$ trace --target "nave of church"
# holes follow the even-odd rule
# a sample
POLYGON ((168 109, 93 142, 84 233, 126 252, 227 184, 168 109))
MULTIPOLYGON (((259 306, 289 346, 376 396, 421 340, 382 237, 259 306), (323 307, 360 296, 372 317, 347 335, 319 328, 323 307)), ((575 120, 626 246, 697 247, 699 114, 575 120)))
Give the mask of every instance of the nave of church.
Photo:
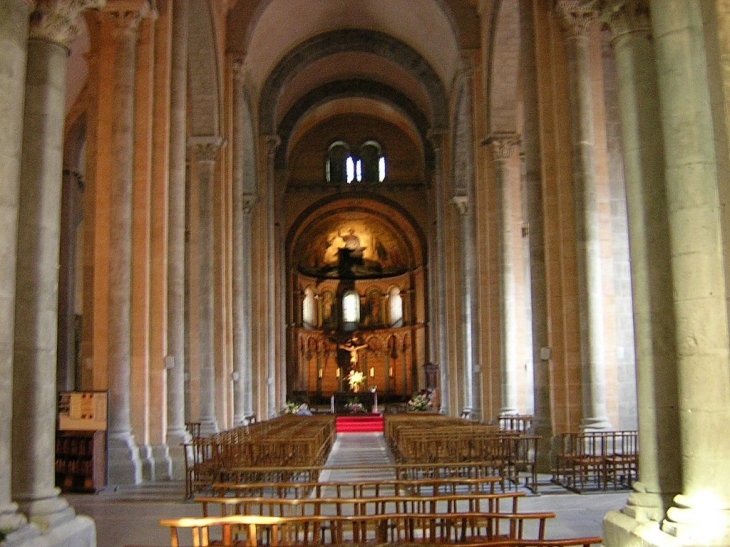
POLYGON ((67 503, 67 492, 182 481, 189 423, 197 423, 202 437, 275 418, 294 403, 337 412, 361 400, 401 411, 427 400, 431 412, 484 424, 512 415, 532 415, 540 473, 551 473, 564 435, 638 431, 640 472, 625 503, 604 515, 604 545, 730 545, 730 438, 721 434, 730 419, 730 220, 726 205, 730 196, 730 0, 127 0, 0 0, 0 452, 0 530, 8 547, 94 546, 96 524, 67 503))

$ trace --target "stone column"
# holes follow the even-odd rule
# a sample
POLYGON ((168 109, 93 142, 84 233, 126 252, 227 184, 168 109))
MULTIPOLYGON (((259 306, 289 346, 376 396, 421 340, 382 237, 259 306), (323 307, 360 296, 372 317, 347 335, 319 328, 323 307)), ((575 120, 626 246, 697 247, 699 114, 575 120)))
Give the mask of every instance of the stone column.
POLYGON ((676 376, 674 310, 672 298, 671 259, 668 238, 668 215, 665 185, 664 155, 654 48, 651 34, 647 0, 609 0, 604 6, 605 20, 612 30, 617 72, 628 213, 636 355, 640 450, 640 482, 634 483, 634 489, 623 512, 641 520, 661 520, 674 495, 681 491, 680 475, 675 471, 681 468, 679 438, 678 398, 676 376))
POLYGON ((534 409, 533 430, 539 437, 537 460, 539 472, 550 473, 550 460, 552 433, 551 389, 549 356, 544 353, 549 351, 548 304, 545 253, 543 201, 541 170, 541 151, 535 42, 534 0, 520 0, 521 65, 523 97, 523 128, 521 148, 525 159, 525 183, 528 214, 530 260, 530 285, 533 362, 534 409))
POLYGON ((469 206, 471 201, 467 195, 453 196, 453 202, 459 211, 462 267, 462 313, 464 376, 464 406, 461 414, 477 420, 480 410, 477 399, 477 394, 479 387, 474 355, 476 350, 475 335, 474 299, 476 295, 474 288, 476 272, 475 259, 474 228, 473 207, 469 206))
POLYGON ((442 155, 444 135, 444 131, 433 131, 429 136, 434 148, 434 177, 433 184, 435 217, 434 236, 435 244, 431 256, 432 264, 430 268, 430 294, 432 301, 429 313, 432 315, 430 319, 431 331, 432 349, 430 353, 432 359, 437 356, 439 365, 440 380, 439 391, 440 413, 448 414, 450 409, 449 367, 443 365, 448 362, 446 327, 446 293, 445 270, 444 231, 443 167, 442 155), (437 330, 433 331, 434 325, 437 330))
POLYGON ((681 459, 682 493, 674 498, 675 507, 670 507, 662 529, 679 537, 684 544, 703 545, 730 545, 730 466, 726 463, 730 450, 730 437, 724 433, 730 420, 730 383, 728 345, 728 325, 722 238, 720 217, 722 210, 718 194, 716 155, 705 51, 705 37, 700 3, 686 0, 651 0, 651 19, 657 63, 661 120, 663 127, 671 264, 675 318, 681 459))
POLYGON ((11 438, 13 407, 13 363, 17 234, 18 226, 19 187, 21 164, 21 149, 23 130, 23 112, 27 53, 28 19, 32 2, 21 0, 0 0, 0 65, 8 69, 0 71, 0 123, 4 129, 0 133, 0 206, 0 316, 4 318, 0 323, 0 467, 3 471, 0 475, 0 529, 19 530, 24 526, 25 520, 17 511, 17 505, 11 502, 11 438))
POLYGON ((232 183, 233 204, 232 211, 232 246, 233 252, 232 275, 233 353, 234 383, 234 406, 233 419, 234 425, 246 424, 248 417, 253 415, 252 373, 251 368, 252 355, 251 346, 251 235, 251 212, 257 198, 245 190, 245 177, 253 174, 245 172, 245 151, 244 110, 245 106, 244 87, 244 70, 243 61, 240 57, 233 60, 232 144, 233 148, 232 183))
POLYGON ((576 0, 560 0, 555 6, 565 32, 568 67, 570 114, 575 202, 576 249, 580 330, 583 398, 583 413, 582 428, 589 430, 611 429, 607 414, 605 372, 605 354, 600 244, 596 180, 594 160, 594 132, 592 114, 593 100, 591 90, 589 29, 593 18, 592 10, 580 7, 583 2, 576 0))
POLYGON ((267 297, 268 301, 267 312, 267 319, 268 332, 267 336, 268 354, 267 376, 266 380, 267 390, 267 409, 268 417, 273 419, 277 414, 276 387, 276 371, 277 315, 276 284, 277 280, 276 259, 277 245, 275 225, 276 202, 275 204, 276 178, 275 161, 276 151, 281 141, 277 135, 266 136, 267 169, 266 222, 267 258, 267 297))
POLYGON ((173 463, 173 478, 184 479, 184 454, 180 445, 190 439, 185 427, 184 367, 185 361, 185 219, 186 185, 187 55, 187 36, 188 0, 172 0, 172 33, 170 89, 170 159, 168 187, 167 334, 166 378, 167 398, 167 425, 166 440, 173 463))
POLYGON ((115 52, 112 131, 112 153, 116 163, 110 178, 110 190, 109 299, 108 342, 109 423, 108 440, 108 479, 110 484, 136 484, 141 482, 141 465, 138 448, 131 430, 130 403, 131 352, 132 198, 134 153, 134 88, 136 47, 140 22, 145 14, 146 4, 140 4, 137 10, 108 11, 104 14, 113 21, 115 52))
POLYGON ((513 241, 514 209, 509 160, 513 149, 519 144, 519 137, 514 134, 491 135, 486 142, 490 146, 494 163, 497 192, 497 205, 500 212, 499 231, 500 327, 501 339, 500 343, 501 353, 501 403, 500 414, 517 414, 517 344, 517 329, 514 269, 515 251, 513 241))
POLYGON ((198 218, 199 226, 197 237, 198 241, 198 289, 199 293, 198 358, 200 373, 200 412, 201 434, 206 436, 218 432, 218 427, 215 409, 214 327, 214 224, 213 211, 216 159, 224 141, 219 137, 194 137, 190 139, 194 159, 197 165, 199 196, 198 218))
POLYGON ((82 10, 96 6, 96 2, 48 2, 38 6, 32 15, 28 45, 18 219, 18 245, 16 279, 15 326, 13 365, 12 478, 13 497, 52 545, 58 537, 65 537, 69 544, 86 544, 96 536, 93 522, 85 517, 77 517, 55 486, 56 364, 57 348, 58 275, 61 191, 66 72, 68 45, 77 32, 73 22, 82 10))

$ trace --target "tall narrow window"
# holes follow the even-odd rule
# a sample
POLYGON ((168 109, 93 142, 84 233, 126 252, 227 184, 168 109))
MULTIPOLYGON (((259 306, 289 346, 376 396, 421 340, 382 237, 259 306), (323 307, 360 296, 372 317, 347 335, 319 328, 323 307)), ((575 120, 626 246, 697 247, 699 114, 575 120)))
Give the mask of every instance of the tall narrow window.
POLYGON ((346 158, 346 181, 348 184, 353 182, 355 178, 355 163, 351 155, 346 158))
POLYGON ((343 295, 342 304, 342 308, 343 328, 346 330, 356 330, 360 317, 360 302, 358 293, 355 291, 348 291, 343 295))
POLYGON ((392 287, 389 292, 389 321, 391 327, 399 327, 403 326, 403 310, 402 299, 399 287, 392 287))
POLYGON ((312 288, 307 288, 305 291, 303 300, 302 309, 302 321, 304 328, 313 328, 315 323, 314 324, 315 316, 314 318, 315 303, 314 294, 312 288))
POLYGON ((329 146, 325 167, 327 182, 349 182, 347 178, 348 174, 347 162, 351 160, 349 147, 342 141, 336 141, 329 146))
POLYGON ((362 162, 362 181, 367 182, 378 182, 384 180, 384 169, 385 165, 383 156, 380 144, 375 141, 367 141, 360 147, 360 158, 362 162))

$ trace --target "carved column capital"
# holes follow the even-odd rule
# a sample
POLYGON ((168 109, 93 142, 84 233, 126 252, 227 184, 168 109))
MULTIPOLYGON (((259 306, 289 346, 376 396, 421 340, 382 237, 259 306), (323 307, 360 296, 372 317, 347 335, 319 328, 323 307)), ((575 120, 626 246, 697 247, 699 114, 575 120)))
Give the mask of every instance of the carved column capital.
POLYGON ((234 83, 241 84, 245 81, 245 77, 247 72, 249 68, 244 56, 240 54, 231 54, 231 60, 232 74, 234 83))
POLYGON ((265 140, 267 153, 267 157, 272 158, 275 156, 277 150, 281 143, 281 139, 279 135, 274 134, 272 135, 266 135, 265 140))
POLYGON ((106 4, 103 14, 107 19, 113 23, 113 36, 116 41, 127 41, 136 39, 139 31, 141 21, 145 18, 154 15, 153 11, 148 0, 109 0, 106 4))
POLYGON ((596 18, 596 11, 594 7, 594 2, 590 0, 556 0, 554 11, 560 22, 562 28, 567 37, 586 37, 592 21, 596 18))
POLYGON ((188 146, 191 151, 195 161, 212 163, 216 161, 219 152, 222 147, 225 146, 225 140, 217 136, 209 136, 207 137, 191 137, 188 142, 188 146))
POLYGON ((457 195, 452 197, 452 202, 456 207, 459 213, 463 216, 467 214, 469 210, 469 200, 468 196, 464 195, 457 195))
POLYGON ((251 214, 254 206, 258 200, 258 196, 254 194, 243 194, 241 204, 242 202, 242 207, 243 213, 247 214, 251 214))
POLYGON ((521 142, 520 135, 516 133, 504 132, 506 133, 491 133, 483 142, 483 144, 490 147, 492 153, 495 160, 500 161, 505 161, 509 159, 514 148, 519 146, 521 142))
POLYGON ((650 12, 649 0, 601 0, 597 5, 599 12, 598 17, 602 22, 607 24, 611 30, 613 38, 623 35, 633 33, 647 33, 651 32, 650 12))
POLYGON ((104 6, 105 0, 39 0, 35 2, 27 2, 31 7, 29 23, 29 38, 53 43, 68 49, 70 44, 79 32, 76 22, 80 13, 87 9, 99 9, 104 6))

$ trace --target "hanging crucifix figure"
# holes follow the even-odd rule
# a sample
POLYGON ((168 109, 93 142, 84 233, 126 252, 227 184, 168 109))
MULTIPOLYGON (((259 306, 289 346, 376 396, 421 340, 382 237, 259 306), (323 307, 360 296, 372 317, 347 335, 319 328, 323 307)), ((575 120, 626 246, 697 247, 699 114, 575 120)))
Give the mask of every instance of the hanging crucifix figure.
POLYGON ((350 370, 357 370, 358 366, 359 358, 358 351, 369 344, 365 343, 357 345, 357 338, 353 337, 344 344, 340 344, 338 347, 350 353, 350 370))

